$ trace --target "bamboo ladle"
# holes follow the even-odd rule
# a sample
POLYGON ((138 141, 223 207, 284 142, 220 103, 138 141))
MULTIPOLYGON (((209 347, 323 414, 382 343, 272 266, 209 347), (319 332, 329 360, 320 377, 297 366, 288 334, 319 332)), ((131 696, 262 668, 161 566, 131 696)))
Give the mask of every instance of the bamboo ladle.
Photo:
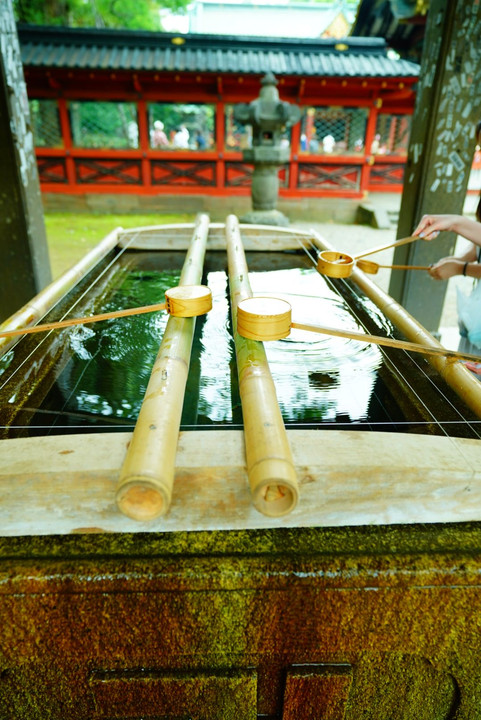
POLYGON ((430 269, 430 266, 412 265, 382 265, 369 260, 360 259, 356 263, 356 265, 359 269, 368 274, 376 274, 378 270, 382 268, 400 270, 424 270, 426 271, 430 269))
POLYGON ((291 305, 286 301, 281 299, 268 297, 254 297, 245 299, 239 303, 237 311, 237 331, 241 336, 260 341, 277 340, 287 337, 292 329, 296 329, 339 337, 431 355, 448 357, 454 360, 473 360, 481 363, 481 358, 475 355, 467 353, 461 353, 441 347, 424 346, 417 343, 352 331, 348 331, 305 323, 291 322, 291 305))
POLYGON ((320 274, 335 278, 346 278, 351 275, 357 261, 365 256, 403 245, 417 240, 418 236, 409 236, 387 245, 380 246, 356 255, 352 256, 346 253, 329 250, 324 250, 319 253, 317 264, 317 269, 320 274))
POLYGON ((166 310, 171 315, 178 317, 195 317, 206 313, 212 309, 212 296, 209 288, 201 285, 184 285, 171 288, 165 292, 166 302, 94 315, 78 318, 72 318, 60 321, 42 324, 30 327, 4 331, 0 332, 0 338, 18 336, 36 333, 78 325, 92 323, 109 319, 124 317, 166 310))

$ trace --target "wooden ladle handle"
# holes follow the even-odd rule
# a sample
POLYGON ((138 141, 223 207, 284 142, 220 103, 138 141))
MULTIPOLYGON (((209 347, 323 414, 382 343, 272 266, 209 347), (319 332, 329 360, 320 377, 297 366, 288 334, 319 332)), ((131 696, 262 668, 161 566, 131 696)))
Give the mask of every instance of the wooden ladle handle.
POLYGON ((0 332, 0 338, 18 336, 26 334, 32 334, 51 330, 61 328, 96 322, 109 319, 154 312, 166 309, 166 303, 161 303, 152 305, 132 308, 79 318, 72 318, 55 322, 42 324, 30 327, 0 332))
POLYGON ((361 332, 340 330, 336 328, 320 326, 302 323, 292 322, 291 328, 324 334, 331 336, 357 340, 364 342, 369 343, 417 352, 424 354, 442 356, 458 360, 473 360, 477 362, 481 362, 481 357, 468 353, 461 353, 441 347, 435 347, 425 346, 412 342, 385 337, 361 333, 361 332))
POLYGON ((171 315, 177 317, 194 317, 209 312, 212 307, 212 293, 208 287, 201 285, 180 285, 166 291, 166 302, 114 311, 90 316, 69 319, 37 325, 30 327, 0 332, 0 338, 17 336, 42 332, 56 329, 101 321, 105 320, 155 312, 165 310, 171 315))
POLYGON ((396 247, 413 242, 419 239, 417 236, 410 236, 401 239, 391 244, 380 246, 356 255, 354 257, 356 260, 365 256, 369 255, 391 248, 396 247))
POLYGON ((429 270, 429 266, 413 265, 384 265, 373 262, 374 261, 360 259, 356 262, 356 266, 361 270, 366 273, 371 274, 376 274, 380 268, 386 269, 405 270, 429 270))

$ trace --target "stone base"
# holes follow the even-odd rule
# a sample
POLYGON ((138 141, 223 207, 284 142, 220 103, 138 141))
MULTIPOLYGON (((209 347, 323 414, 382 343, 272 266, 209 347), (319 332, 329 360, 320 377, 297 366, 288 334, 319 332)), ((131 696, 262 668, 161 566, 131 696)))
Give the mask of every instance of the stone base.
POLYGON ((289 226, 289 220, 281 211, 274 209, 272 210, 253 210, 247 213, 240 218, 240 223, 279 226, 289 226))
MULTIPOLYGON (((45 213, 54 213, 59 212, 81 214, 148 214, 153 216, 150 224, 163 222, 163 216, 168 216, 167 222, 173 222, 172 214, 190 215, 193 222, 197 212, 208 212, 212 222, 224 222, 227 215, 234 214, 240 217, 251 210, 252 204, 250 196, 218 196, 193 194, 178 196, 167 193, 163 194, 143 195, 124 194, 120 192, 112 193, 74 195, 59 192, 41 194, 45 213)), ((362 198, 305 197, 287 198, 280 195, 276 207, 287 215, 291 225, 299 221, 315 223, 333 223, 352 224, 356 223, 356 212, 362 198)), ((385 205, 387 200, 393 208, 399 208, 401 193, 378 193, 371 196, 373 205, 385 205)), ((174 222, 190 222, 188 218, 182 217, 174 222)))

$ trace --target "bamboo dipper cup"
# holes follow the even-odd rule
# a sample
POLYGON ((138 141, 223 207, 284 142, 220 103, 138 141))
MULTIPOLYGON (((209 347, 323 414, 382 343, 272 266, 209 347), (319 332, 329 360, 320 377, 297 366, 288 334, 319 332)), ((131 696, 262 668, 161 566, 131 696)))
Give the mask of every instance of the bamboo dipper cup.
POLYGON ((187 285, 171 288, 165 292, 166 302, 166 309, 169 314, 178 317, 195 317, 209 312, 212 308, 212 294, 208 287, 200 285, 187 285))
POLYGON ((241 336, 260 341, 277 340, 288 336, 290 332, 291 318, 291 307, 289 303, 281 299, 266 297, 252 297, 241 301, 238 306, 237 317, 237 330, 241 336))
POLYGON ((193 285, 175 287, 166 291, 166 302, 152 305, 130 308, 95 315, 76 318, 70 318, 59 321, 37 325, 25 328, 15 329, 0 332, 0 338, 32 334, 84 324, 89 324, 110 319, 139 315, 165 310, 174 317, 195 317, 206 313, 212 309, 212 298, 210 289, 205 286, 193 285))
POLYGON ((360 259, 361 260, 357 260, 356 264, 359 269, 368 274, 376 274, 379 269, 383 268, 387 269, 408 270, 422 270, 426 271, 430 269, 429 266, 413 265, 381 265, 376 263, 372 261, 360 259))
POLYGON ((469 353, 461 353, 447 349, 441 346, 431 347, 408 341, 362 333, 355 331, 346 331, 331 327, 326 327, 291 321, 291 308, 288 302, 279 299, 258 297, 245 299, 239 303, 237 315, 237 330, 240 336, 261 341, 274 340, 279 340, 288 336, 291 329, 295 329, 343 338, 430 355, 435 355, 478 362, 481 358, 469 353))
POLYGON ((261 297, 251 297, 240 302, 237 309, 237 330, 241 336, 260 341, 277 340, 287 337, 291 330, 291 307, 288 302, 277 298, 261 297))
POLYGON ((321 274, 335 278, 345 278, 350 276, 354 268, 354 258, 347 254, 334 251, 326 250, 320 252, 317 262, 317 271, 321 274))
MULTIPOLYGON (((415 241, 419 239, 417 236, 408 236, 388 245, 380 246, 356 255, 357 256, 351 256, 345 253, 329 250, 322 250, 318 256, 317 267, 318 272, 329 277, 338 278, 345 278, 351 276, 356 261, 368 255, 415 241)), ((365 264, 363 269, 358 262, 358 266, 366 272, 374 274, 373 264, 369 265, 365 264)), ((400 265, 398 269, 428 269, 419 267, 402 267, 400 265)))

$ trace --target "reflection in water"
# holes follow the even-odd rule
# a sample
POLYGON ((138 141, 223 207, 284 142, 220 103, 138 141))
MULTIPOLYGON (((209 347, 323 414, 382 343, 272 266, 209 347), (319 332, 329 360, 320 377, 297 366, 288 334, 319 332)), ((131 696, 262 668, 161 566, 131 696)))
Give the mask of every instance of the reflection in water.
POLYGON ((207 423, 230 423, 233 418, 231 396, 231 365, 234 355, 234 351, 229 321, 229 306, 227 296, 227 278, 225 272, 210 272, 207 278, 207 283, 212 292, 214 310, 207 314, 200 339, 201 349, 201 366, 199 394, 199 411, 198 422, 207 423))
MULTIPOLYGON (((165 312, 146 314, 114 319, 77 329, 69 338, 73 358, 57 381, 65 400, 61 412, 83 413, 135 420, 138 414, 168 318, 165 312)), ((175 273, 134 271, 128 274, 123 284, 104 307, 101 312, 109 312, 125 307, 140 306, 162 301, 166 290, 178 284, 179 275, 175 273)))
MULTIPOLYGON (((31 345, 19 343, 0 363, 0 425, 11 426, 3 435, 77 432, 79 428, 127 430, 134 427, 169 316, 164 312, 141 315, 116 319, 56 332, 45 345, 49 350, 31 355, 31 345)), ((436 413, 446 421, 458 417, 442 395, 436 400, 439 377, 433 383, 419 370, 405 352, 394 361, 375 345, 293 329, 287 339, 264 343, 284 421, 291 427, 313 426, 363 428, 371 425, 374 429, 441 432, 426 409, 426 403, 437 402, 436 413), (416 389, 412 388, 417 372, 416 389)), ((197 319, 181 427, 241 427, 242 421, 230 317, 228 283, 223 255, 219 254, 206 265, 205 282, 213 293, 213 311, 197 319)), ((347 330, 364 331, 356 313, 375 335, 391 328, 379 309, 347 283, 331 283, 306 264, 304 256, 271 253, 267 262, 272 270, 260 271, 263 253, 254 253, 250 278, 254 294, 280 298, 291 303, 293 321, 332 326, 347 330)), ((141 254, 129 258, 128 266, 97 302, 96 313, 161 302, 167 289, 178 285, 183 258, 172 254, 170 265, 177 269, 165 269, 166 256, 141 254)))
POLYGON ((7 370, 14 358, 14 351, 12 350, 8 350, 0 359, 0 376, 7 370))
MULTIPOLYGON (((382 362, 382 355, 377 347, 356 341, 294 329, 288 337, 282 340, 265 344, 267 356, 276 387, 279 403, 286 422, 336 421, 336 417, 343 415, 349 423, 367 420, 369 402, 378 369, 382 362), (335 382, 321 384, 310 381, 313 374, 335 377, 335 382)), ((293 268, 295 269, 251 274, 250 279, 254 294, 278 297, 289 302, 292 308, 292 321, 336 327, 362 332, 362 328, 336 293, 328 287, 323 277, 314 269, 293 268)))

